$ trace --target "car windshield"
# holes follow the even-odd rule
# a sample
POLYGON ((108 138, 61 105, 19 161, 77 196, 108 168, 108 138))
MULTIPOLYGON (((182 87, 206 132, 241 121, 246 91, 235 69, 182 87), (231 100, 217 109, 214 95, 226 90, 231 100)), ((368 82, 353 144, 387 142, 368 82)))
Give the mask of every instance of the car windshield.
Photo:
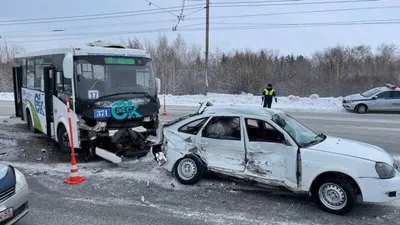
POLYGON ((80 99, 97 99, 102 96, 111 95, 118 93, 135 92, 145 92, 152 96, 155 96, 156 89, 155 84, 155 76, 153 70, 151 59, 144 58, 92 56, 75 57, 75 63, 77 79, 77 90, 80 99))
POLYGON ((273 115, 272 120, 274 122, 288 133, 296 142, 300 147, 308 147, 312 145, 314 145, 321 142, 325 140, 326 136, 322 134, 317 134, 296 120, 290 116, 284 113, 281 113, 273 115))
POLYGON ((381 91, 377 88, 372 88, 374 89, 371 89, 360 94, 364 97, 372 97, 374 95, 379 93, 381 91))

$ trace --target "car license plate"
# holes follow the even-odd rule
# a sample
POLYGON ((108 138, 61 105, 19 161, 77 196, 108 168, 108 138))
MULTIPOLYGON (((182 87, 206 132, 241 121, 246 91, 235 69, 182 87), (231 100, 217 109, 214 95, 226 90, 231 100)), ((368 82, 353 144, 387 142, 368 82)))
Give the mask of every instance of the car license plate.
POLYGON ((7 208, 7 209, 0 212, 0 222, 1 222, 8 219, 13 217, 13 208, 7 208))

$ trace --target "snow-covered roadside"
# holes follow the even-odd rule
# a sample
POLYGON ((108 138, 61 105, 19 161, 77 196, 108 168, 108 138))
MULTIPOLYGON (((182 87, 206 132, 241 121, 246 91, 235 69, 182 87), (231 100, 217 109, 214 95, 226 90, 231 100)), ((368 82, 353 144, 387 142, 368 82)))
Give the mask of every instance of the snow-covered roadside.
MULTIPOLYGON (((206 96, 202 95, 182 95, 178 96, 170 95, 165 95, 166 106, 199 106, 199 102, 209 101, 215 105, 229 105, 233 104, 238 105, 261 106, 261 97, 248 94, 236 95, 211 93, 206 96)), ((289 97, 278 97, 278 103, 273 102, 273 108, 281 109, 287 111, 320 111, 339 112, 344 110, 341 104, 342 98, 329 97, 327 98, 320 98, 316 94, 309 97, 287 96, 289 97)), ((0 92, 0 100, 5 101, 13 101, 14 99, 13 93, 7 92, 0 92)), ((160 95, 159 98, 162 105, 164 104, 164 95, 160 95)))
POLYGON ((11 92, 0 92, 0 101, 14 101, 14 94, 11 92))
MULTIPOLYGON (((209 101, 215 105, 232 105, 230 104, 238 105, 261 106, 262 102, 261 96, 255 96, 248 94, 239 95, 221 94, 211 93, 206 96, 202 95, 180 95, 182 96, 165 95, 166 105, 187 106, 199 106, 199 102, 209 101)), ((309 97, 287 96, 289 97, 278 97, 277 103, 273 102, 273 108, 294 111, 336 111, 334 112, 344 111, 344 110, 341 104, 342 98, 336 98, 332 97, 326 98, 320 98, 316 95, 313 95, 309 97)), ((164 94, 159 96, 161 104, 164 104, 164 94)))

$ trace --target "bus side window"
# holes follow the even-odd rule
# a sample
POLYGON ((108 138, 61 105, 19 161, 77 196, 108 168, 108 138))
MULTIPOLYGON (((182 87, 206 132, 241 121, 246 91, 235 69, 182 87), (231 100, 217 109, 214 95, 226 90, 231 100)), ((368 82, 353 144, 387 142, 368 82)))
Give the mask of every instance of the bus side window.
POLYGON ((64 77, 63 72, 59 71, 57 71, 56 74, 56 83, 57 97, 59 98, 63 98, 67 96, 71 96, 72 90, 71 79, 68 79, 64 77))

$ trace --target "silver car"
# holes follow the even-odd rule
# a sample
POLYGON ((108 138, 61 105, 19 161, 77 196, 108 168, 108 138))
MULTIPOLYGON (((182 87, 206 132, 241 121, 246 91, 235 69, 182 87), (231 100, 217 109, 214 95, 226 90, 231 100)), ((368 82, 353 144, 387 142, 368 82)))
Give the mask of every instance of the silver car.
POLYGON ((361 114, 365 113, 369 111, 379 111, 396 112, 400 112, 400 88, 394 85, 390 84, 386 84, 385 86, 381 87, 377 87, 364 92, 359 94, 355 94, 347 96, 344 98, 342 103, 344 108, 348 110, 354 111, 361 114))
POLYGON ((17 169, 10 165, 0 163, 0 224, 5 225, 9 225, 14 224, 24 217, 29 212, 28 203, 29 191, 27 183, 24 175, 17 169))

